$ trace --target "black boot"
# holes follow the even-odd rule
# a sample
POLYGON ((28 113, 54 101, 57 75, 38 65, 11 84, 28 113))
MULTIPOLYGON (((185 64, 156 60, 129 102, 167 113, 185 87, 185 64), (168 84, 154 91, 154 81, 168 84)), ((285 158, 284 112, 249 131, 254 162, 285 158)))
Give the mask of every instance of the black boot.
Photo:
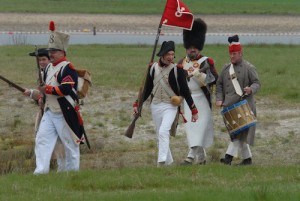
POLYGON ((239 165, 243 165, 241 166, 246 165, 251 165, 252 163, 252 159, 250 158, 246 158, 248 159, 244 159, 239 165))
POLYGON ((220 159, 220 162, 226 165, 231 165, 231 163, 233 158, 234 157, 228 154, 225 154, 225 157, 220 159))

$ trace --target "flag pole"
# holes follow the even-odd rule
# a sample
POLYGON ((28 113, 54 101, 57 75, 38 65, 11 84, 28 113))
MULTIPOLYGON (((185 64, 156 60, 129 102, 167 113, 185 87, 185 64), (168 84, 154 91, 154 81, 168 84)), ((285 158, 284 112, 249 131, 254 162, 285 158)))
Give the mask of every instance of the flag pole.
MULTIPOLYGON (((150 67, 148 66, 141 85, 139 90, 137 102, 138 102, 138 111, 135 115, 134 113, 134 117, 131 123, 128 127, 125 133, 125 136, 129 138, 132 138, 135 127, 135 123, 140 116, 141 118, 141 114, 144 101, 145 93, 145 86, 147 86, 147 76, 150 70, 150 67)), ((157 32, 153 49, 151 57, 149 64, 153 63, 155 54, 161 31, 162 25, 162 19, 163 15, 162 15, 157 31, 157 32)), ((166 4, 163 12, 164 14, 167 4, 167 2, 166 4)))

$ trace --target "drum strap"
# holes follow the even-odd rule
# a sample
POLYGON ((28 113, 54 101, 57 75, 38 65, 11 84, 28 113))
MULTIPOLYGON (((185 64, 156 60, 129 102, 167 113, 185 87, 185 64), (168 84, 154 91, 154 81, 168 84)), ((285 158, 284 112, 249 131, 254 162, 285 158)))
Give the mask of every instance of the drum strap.
POLYGON ((234 88, 236 92, 239 96, 243 96, 243 93, 240 85, 237 79, 237 77, 233 67, 233 64, 231 64, 229 70, 230 77, 233 84, 234 88))

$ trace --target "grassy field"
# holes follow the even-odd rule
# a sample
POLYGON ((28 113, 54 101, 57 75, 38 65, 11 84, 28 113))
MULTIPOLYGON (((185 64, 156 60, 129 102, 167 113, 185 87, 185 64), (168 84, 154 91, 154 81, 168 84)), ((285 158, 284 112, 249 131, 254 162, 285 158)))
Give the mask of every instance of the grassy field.
MULTIPOLYGON (((122 45, 81 45, 69 47, 68 57, 78 68, 86 68, 92 72, 94 86, 112 87, 112 88, 136 90, 138 89, 150 58, 153 46, 137 45, 130 46, 122 45)), ((300 74, 300 69, 298 66, 300 59, 297 53, 300 51, 300 46, 282 45, 249 45, 244 47, 244 58, 256 66, 262 85, 261 90, 257 96, 265 96, 276 97, 281 100, 282 99, 292 102, 300 102, 300 95, 298 74, 300 74)), ((32 46, 2 46, 0 49, 1 54, 0 59, 4 65, 0 70, 2 75, 17 81, 21 84, 27 86, 34 86, 35 80, 31 78, 36 72, 35 64, 33 58, 28 56, 28 52, 34 51, 32 46)), ((203 49, 203 54, 210 56, 215 60, 216 66, 219 71, 222 69, 223 65, 229 61, 227 45, 208 45, 203 49)), ((176 60, 184 56, 184 50, 181 45, 176 48, 176 60)))
MULTIPOLYGON (((166 0, 86 0, 25 0, 21 1, 15 0, 0 0, 0 12, 12 12, 35 13, 74 13, 115 14, 161 14, 165 5, 166 0)), ((194 14, 294 14, 300 14, 300 2, 296 0, 252 0, 248 1, 240 0, 182 0, 194 14)))
MULTIPOLYGON (((93 149, 88 151, 85 145, 81 147, 82 158, 81 162, 83 174, 95 178, 100 175, 98 183, 93 186, 93 180, 89 181, 85 190, 74 195, 81 195, 90 194, 91 198, 103 192, 102 176, 109 180, 114 173, 125 167, 127 177, 149 179, 156 174, 155 169, 148 169, 155 166, 156 152, 156 145, 154 133, 148 108, 145 105, 143 118, 139 120, 135 135, 138 139, 134 140, 124 139, 123 134, 130 121, 131 105, 135 98, 152 51, 152 47, 144 45, 78 45, 69 47, 68 58, 79 68, 87 68, 92 74, 93 86, 82 112, 86 123, 86 128, 91 140, 93 149), (129 168, 145 167, 151 174, 131 175, 135 171, 129 168)), ((248 200, 274 200, 276 196, 271 196, 270 192, 277 192, 287 182, 291 182, 290 174, 298 178, 300 173, 295 171, 295 165, 299 163, 299 150, 295 149, 299 141, 297 128, 289 127, 266 140, 263 140, 270 127, 274 127, 275 133, 280 120, 287 120, 291 117, 300 117, 293 111, 299 111, 300 92, 298 76, 300 72, 298 65, 300 61, 298 54, 300 46, 270 45, 249 45, 244 47, 245 58, 252 62, 257 68, 262 84, 262 89, 257 95, 260 111, 266 102, 267 108, 266 113, 260 112, 260 120, 261 130, 258 134, 258 143, 255 147, 254 153, 258 166, 242 169, 227 169, 217 165, 220 156, 225 150, 228 137, 222 133, 226 132, 222 124, 216 123, 217 136, 213 147, 208 152, 210 164, 203 171, 217 171, 223 172, 225 178, 218 176, 213 177, 210 186, 219 185, 218 180, 231 182, 233 190, 227 189, 223 191, 227 196, 232 192, 241 191, 240 186, 234 186, 235 178, 252 171, 250 181, 257 184, 262 183, 261 188, 247 188, 241 195, 250 196, 248 200), (287 106, 292 109, 278 117, 276 110, 284 110, 287 106), (269 168, 279 171, 279 176, 270 175, 269 168), (265 178, 261 180, 256 174, 266 174, 265 178), (236 170, 244 172, 235 176, 236 170), (255 197, 256 196, 266 196, 266 199, 255 197), (278 184, 276 179, 280 179, 282 183, 278 184), (274 100, 268 104, 267 100, 274 100), (272 187, 267 186, 268 181, 272 187)), ((33 102, 2 82, 0 86, 0 108, 1 112, 0 131, 0 174, 12 173, 12 175, 2 176, 11 186, 7 185, 5 189, 9 192, 12 188, 22 189, 20 196, 27 194, 23 188, 27 189, 25 176, 34 183, 38 182, 35 177, 22 175, 32 172, 35 166, 33 153, 34 137, 33 133, 34 117, 37 109, 33 102), (20 175, 24 182, 18 183, 20 175)), ((28 52, 34 51, 32 46, 1 46, 0 51, 1 66, 0 74, 14 81, 24 87, 35 88, 36 84, 36 70, 34 58, 28 56, 28 52)), ((163 184, 152 189, 152 183, 139 187, 146 190, 145 194, 134 186, 111 182, 108 186, 124 193, 134 200, 154 192, 162 193, 162 197, 149 197, 155 199, 162 199, 174 190, 162 188, 163 185, 170 185, 168 181, 160 180, 163 184), (125 185, 125 189, 119 189, 118 185, 125 185)), ((203 53, 214 58, 218 70, 220 71, 224 63, 228 62, 227 45, 206 45, 203 53)), ((174 155, 179 161, 185 154, 185 136, 182 134, 172 140, 174 155)), ((82 175, 74 173, 72 177, 64 174, 38 177, 47 180, 53 177, 52 183, 57 183, 56 179, 63 178, 63 183, 73 190, 68 183, 78 177, 81 182, 85 182, 82 175)), ((171 170, 158 170, 158 174, 174 171, 183 171, 187 174, 200 174, 201 169, 195 168, 185 170, 173 166, 171 170)), ((50 188, 59 196, 70 195, 67 191, 49 184, 50 188)), ((115 198, 120 199, 116 193, 104 190, 107 200, 115 198)), ((184 55, 184 49, 180 45, 176 49, 176 60, 184 55)), ((178 196, 178 200, 184 200, 182 196, 188 195, 190 190, 188 186, 178 196)), ((213 196, 217 192, 210 189, 204 189, 202 193, 213 196)), ((209 179, 209 173, 204 172, 205 178, 198 181, 204 185, 209 179)), ((34 187, 32 191, 44 196, 44 190, 34 187)), ((174 185, 181 188, 185 175, 174 185)), ((193 191, 200 191, 197 182, 192 187, 193 191)), ((215 110, 215 117, 219 117, 219 112, 215 110)), ((296 184, 291 184, 292 188, 288 192, 292 191, 296 184)), ((197 195, 192 195, 191 200, 196 199, 197 195)))
MULTIPOLYGON (((140 45, 78 45, 69 47, 68 58, 79 68, 87 68, 92 74, 93 86, 82 112, 92 147, 90 151, 85 146, 81 146, 81 172, 55 173, 55 163, 51 163, 52 171, 49 175, 32 176, 35 165, 33 149, 34 143, 34 119, 37 109, 33 102, 2 82, 0 86, 0 186, 0 200, 108 200, 216 200, 275 201, 279 200, 296 201, 300 199, 299 189, 300 177, 299 165, 300 157, 298 146, 300 142, 298 128, 288 126, 289 120, 297 121, 300 101, 299 78, 300 46, 272 45, 244 45, 245 58, 256 66, 263 86, 257 96, 260 111, 267 107, 266 113, 259 113, 259 131, 257 135, 257 143, 253 148, 254 165, 250 167, 224 166, 219 164, 219 159, 226 149, 228 139, 224 127, 218 119, 220 111, 214 110, 216 136, 213 147, 208 150, 208 164, 204 166, 181 167, 177 165, 184 157, 187 150, 184 131, 178 130, 178 136, 170 141, 176 165, 167 168, 155 168, 157 154, 155 137, 149 109, 145 106, 143 116, 139 121, 133 139, 129 140, 122 135, 129 124, 132 110, 131 105, 136 95, 152 51, 152 46, 140 45), (286 124, 283 130, 281 124, 286 124)), ((144 14, 161 14, 166 1, 160 0, 98 0, 75 1, 53 0, 26 0, 22 1, 12 0, 0 0, 0 12, 49 13, 83 13, 144 14)), ((194 14, 287 14, 296 15, 300 14, 300 2, 295 0, 253 0, 249 1, 235 0, 182 0, 194 14)), ((27 54, 35 49, 31 46, 0 46, 0 55, 1 63, 0 74, 14 81, 22 86, 35 88, 37 73, 34 59, 27 54)), ((207 45, 202 53, 213 58, 219 71, 228 60, 228 51, 226 45, 207 45)), ((176 59, 180 59, 184 54, 183 46, 176 46, 176 59)), ((238 158, 233 163, 239 163, 238 158)))
POLYGON ((0 199, 7 201, 24 200, 22 201, 39 200, 48 201, 52 200, 77 201, 93 200, 120 201, 126 200, 135 201, 171 200, 176 201, 194 200, 225 201, 235 201, 239 200, 248 201, 298 201, 300 197, 300 174, 299 167, 294 166, 288 167, 227 167, 219 165, 209 165, 211 166, 192 167, 160 168, 126 168, 110 170, 92 171, 82 171, 79 175, 78 173, 60 174, 52 174, 39 176, 14 174, 2 176, 0 182, 1 187, 0 192, 0 199))

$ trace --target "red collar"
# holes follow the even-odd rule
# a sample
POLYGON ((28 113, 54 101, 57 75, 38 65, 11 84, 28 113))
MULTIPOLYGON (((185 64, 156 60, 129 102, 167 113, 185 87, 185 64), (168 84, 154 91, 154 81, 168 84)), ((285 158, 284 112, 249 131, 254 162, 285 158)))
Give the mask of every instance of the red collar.
POLYGON ((67 58, 65 57, 63 57, 57 61, 52 63, 53 66, 55 66, 60 63, 64 61, 67 61, 67 58))

